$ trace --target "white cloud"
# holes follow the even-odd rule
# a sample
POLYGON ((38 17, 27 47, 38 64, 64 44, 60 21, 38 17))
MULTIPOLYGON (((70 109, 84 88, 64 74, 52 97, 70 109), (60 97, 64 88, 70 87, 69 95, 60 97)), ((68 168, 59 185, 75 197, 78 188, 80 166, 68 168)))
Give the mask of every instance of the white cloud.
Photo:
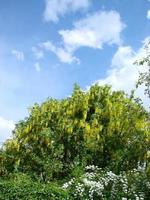
POLYGON ((47 41, 42 43, 41 42, 40 47, 48 51, 50 51, 54 53, 59 59, 61 62, 67 63, 69 64, 73 62, 74 61, 76 61, 78 63, 79 61, 76 57, 72 55, 72 53, 68 51, 61 47, 57 47, 53 44, 51 43, 53 42, 47 41))
POLYGON ((58 21, 60 16, 62 16, 68 12, 74 12, 78 10, 85 9, 87 9, 88 8, 90 4, 90 0, 45 0, 46 2, 46 7, 44 13, 44 17, 45 21, 59 22, 58 21))
POLYGON ((22 51, 14 50, 16 49, 12 50, 12 54, 16 57, 16 59, 20 61, 24 61, 24 53, 22 51))
POLYGON ((41 69, 40 65, 37 61, 34 66, 37 72, 40 72, 41 70, 41 69))
POLYGON ((119 47, 117 51, 113 57, 111 64, 111 66, 107 73, 107 77, 105 79, 99 80, 98 79, 99 84, 111 84, 113 87, 113 89, 118 90, 122 89, 128 92, 132 89, 133 89, 135 85, 135 81, 137 80, 138 75, 138 71, 133 64, 135 58, 135 54, 131 47, 125 46, 123 47, 119 47))
POLYGON ((80 47, 88 47, 101 49, 103 45, 103 44, 107 43, 108 44, 115 44, 119 45, 121 42, 120 34, 122 30, 123 30, 125 26, 123 22, 121 20, 119 13, 115 11, 100 11, 88 16, 85 18, 78 21, 74 23, 74 28, 70 30, 63 30, 59 31, 59 33, 62 37, 64 44, 64 46, 68 49, 72 49, 74 50, 80 47))
POLYGON ((147 13, 147 19, 150 19, 150 10, 148 10, 147 13))
POLYGON ((34 55, 36 58, 37 59, 42 59, 44 56, 44 52, 40 49, 36 47, 32 47, 32 51, 34 55))
MULTIPOLYGON (((135 85, 138 79, 139 73, 139 71, 147 70, 145 69, 147 68, 139 67, 132 64, 145 53, 143 47, 137 52, 134 52, 132 48, 128 46, 121 46, 123 47, 119 47, 117 51, 113 57, 112 60, 110 68, 107 73, 107 76, 103 79, 101 79, 94 82, 97 83, 101 85, 106 84, 110 84, 114 90, 123 90, 129 94, 130 94, 131 90, 134 89, 135 89, 135 85)), ((142 99, 146 108, 150 107, 149 106, 149 100, 144 94, 144 87, 142 86, 137 90, 136 95, 138 96, 142 99)), ((146 38, 146 40, 144 42, 148 40, 146 38)))
POLYGON ((14 122, 12 120, 8 120, 0 116, 0 146, 1 144, 1 143, 5 141, 6 139, 10 138, 12 134, 11 135, 11 131, 15 128, 14 122))
POLYGON ((44 50, 48 50, 53 52, 57 49, 56 48, 52 43, 53 42, 47 41, 45 42, 44 42, 38 45, 41 46, 39 47, 46 49, 44 50))
POLYGON ((61 62, 70 63, 74 61, 78 63, 79 63, 79 59, 74 56, 74 52, 80 48, 83 47, 87 47, 97 49, 102 49, 102 48, 104 44, 113 45, 111 44, 121 45, 122 42, 120 34, 125 27, 125 25, 121 20, 119 13, 115 11, 100 11, 93 14, 89 15, 82 19, 74 23, 74 27, 72 29, 62 30, 58 31, 61 37, 60 47, 53 44, 49 41, 45 42, 41 45, 40 46, 45 49, 51 51, 57 55, 61 62))

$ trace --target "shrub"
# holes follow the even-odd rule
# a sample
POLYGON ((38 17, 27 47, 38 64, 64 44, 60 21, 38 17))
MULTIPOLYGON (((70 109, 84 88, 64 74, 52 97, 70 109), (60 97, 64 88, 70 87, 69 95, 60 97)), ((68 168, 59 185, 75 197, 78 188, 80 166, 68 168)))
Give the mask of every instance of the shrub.
POLYGON ((3 200, 42 200, 40 199, 60 200, 60 199, 64 200, 68 199, 67 192, 63 190, 57 185, 51 184, 52 183, 47 184, 43 184, 39 182, 35 182, 30 179, 27 175, 22 174, 15 176, 15 177, 8 180, 0 180, 0 199, 3 200))
POLYGON ((63 187, 64 190, 68 190, 70 194, 74 199, 81 200, 104 200, 108 199, 113 200, 148 200, 150 195, 150 182, 146 174, 145 169, 141 168, 136 169, 126 172, 121 172, 119 175, 115 174, 111 171, 104 171, 101 169, 93 165, 94 166, 88 166, 86 167, 86 171, 82 176, 78 178, 74 178, 64 184, 63 187))

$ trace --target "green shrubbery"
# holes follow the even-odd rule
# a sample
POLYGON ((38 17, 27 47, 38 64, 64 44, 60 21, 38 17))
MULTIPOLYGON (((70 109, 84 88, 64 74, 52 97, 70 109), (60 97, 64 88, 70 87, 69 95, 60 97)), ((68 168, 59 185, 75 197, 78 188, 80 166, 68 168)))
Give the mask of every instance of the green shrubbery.
POLYGON ((6 141, 0 151, 0 176, 2 177, 0 183, 0 199, 61 199, 95 199, 93 200, 102 199, 118 200, 133 199, 148 199, 149 193, 149 181, 148 181, 150 154, 150 131, 149 127, 150 123, 148 114, 139 101, 133 96, 129 97, 122 91, 112 91, 111 87, 94 85, 86 92, 82 91, 78 86, 75 86, 72 96, 61 100, 49 99, 40 105, 36 104, 31 108, 29 117, 18 123, 13 133, 13 139, 6 141), (97 166, 97 171, 90 172, 92 173, 87 175, 87 166, 97 166), (144 170, 139 172, 139 166, 144 166, 144 170), (64 183, 68 183, 69 180, 69 186, 65 189, 64 183))
POLYGON ((111 171, 105 170, 105 171, 93 165, 91 166, 87 166, 85 170, 85 173, 78 177, 73 178, 68 181, 69 182, 64 183, 63 188, 67 191, 69 192, 70 196, 77 200, 99 200, 101 199, 106 200, 104 199, 113 200, 149 200, 150 194, 150 180, 148 176, 148 174, 146 174, 145 167, 139 167, 138 169, 134 169, 126 172, 124 171, 117 175, 111 171))
POLYGON ((0 181, 0 199, 3 200, 42 200, 46 199, 53 200, 66 200, 68 197, 67 192, 65 191, 57 185, 54 185, 54 183, 50 183, 46 184, 31 180, 32 179, 28 176, 24 174, 15 174, 14 176, 9 179, 6 180, 2 179, 0 181))
POLYGON ((28 175, 24 174, 12 174, 9 178, 5 179, 0 179, 0 199, 3 200, 42 200, 76 200, 136 200, 149 200, 150 192, 150 177, 146 170, 145 166, 140 167, 140 166, 136 169, 131 170, 126 172, 124 171, 119 174, 116 174, 106 169, 105 170, 101 169, 96 166, 92 165, 93 166, 85 166, 84 172, 80 169, 80 175, 75 174, 72 178, 65 182, 57 184, 53 182, 45 184, 40 182, 34 181, 28 175))

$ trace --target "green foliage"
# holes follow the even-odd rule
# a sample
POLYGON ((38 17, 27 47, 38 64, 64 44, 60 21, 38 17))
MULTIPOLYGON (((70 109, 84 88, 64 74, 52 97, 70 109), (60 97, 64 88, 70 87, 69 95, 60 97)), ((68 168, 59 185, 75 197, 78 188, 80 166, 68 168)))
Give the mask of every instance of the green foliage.
POLYGON ((79 86, 75 85, 73 93, 70 97, 60 100, 48 99, 40 105, 36 104, 29 109, 29 116, 17 124, 11 140, 7 140, 0 150, 0 199, 4 200, 47 199, 63 199, 61 200, 81 199, 86 200, 91 199, 110 199, 119 200, 124 198, 129 199, 148 199, 149 195, 150 163, 150 123, 148 114, 137 99, 135 99, 133 93, 130 98, 122 91, 112 91, 110 86, 101 86, 95 85, 85 92, 81 90, 79 86), (143 171, 139 171, 139 166, 145 166, 143 171), (88 169, 89 164, 92 168, 88 169), (96 171, 89 172, 91 169, 96 171), (66 183, 61 187, 64 182, 66 183))
POLYGON ((148 162, 147 155, 150 145, 150 136, 148 114, 140 104, 134 100, 134 97, 130 98, 122 91, 111 91, 111 86, 102 86, 94 85, 86 92, 82 91, 76 84, 72 96, 62 100, 49 99, 40 105, 36 104, 31 108, 29 110, 30 114, 28 118, 18 123, 13 133, 13 139, 6 141, 1 152, 1 174, 4 175, 14 172, 20 172, 30 174, 31 177, 46 182, 57 179, 62 179, 71 175, 69 173, 76 174, 77 169, 75 169, 77 166, 82 167, 93 164, 103 168, 108 167, 118 174, 120 170, 129 170, 137 167, 138 163, 148 162))
POLYGON ((19 174, 16 176, 10 178, 12 179, 8 180, 1 180, 0 178, 0 199, 3 200, 39 200, 43 199, 48 200, 57 200, 63 199, 61 200, 66 200, 68 199, 68 195, 66 191, 62 190, 58 185, 55 185, 51 183, 47 184, 44 184, 37 182, 32 181, 27 175, 23 174, 19 174))

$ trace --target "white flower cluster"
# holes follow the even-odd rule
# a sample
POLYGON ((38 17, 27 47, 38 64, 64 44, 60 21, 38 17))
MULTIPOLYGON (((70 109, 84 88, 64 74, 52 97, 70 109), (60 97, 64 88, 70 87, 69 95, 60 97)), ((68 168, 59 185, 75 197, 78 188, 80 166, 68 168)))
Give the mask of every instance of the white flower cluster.
POLYGON ((68 182, 64 183, 62 187, 64 189, 66 189, 74 183, 75 178, 73 178, 68 182))
MULTIPOLYGON (((128 180, 127 174, 124 172, 118 175, 115 174, 111 171, 104 172, 104 171, 96 166, 92 165, 86 167, 86 172, 82 176, 77 179, 73 178, 68 182, 63 185, 63 189, 73 190, 72 191, 72 196, 76 199, 84 199, 88 200, 101 199, 106 199, 108 198, 114 200, 118 197, 118 193, 122 194, 120 199, 125 200, 127 199, 144 200, 144 195, 143 191, 136 193, 136 187, 132 186, 128 180), (109 197, 106 196, 108 192, 109 189, 109 193, 110 191, 109 197), (130 194, 131 198, 128 197, 130 194)), ((135 170, 131 170, 135 174, 139 172, 139 169, 135 170)), ((150 185, 150 182, 147 182, 148 185, 150 185)))
POLYGON ((83 177, 86 177, 91 180, 92 179, 96 177, 97 173, 93 172, 86 172, 83 177))
POLYGON ((84 184, 78 183, 75 188, 75 191, 74 195, 77 199, 79 197, 77 196, 83 197, 84 195, 85 189, 84 184))
POLYGON ((94 193, 97 194, 97 195, 102 197, 103 193, 101 192, 104 190, 104 186, 103 183, 99 182, 101 181, 96 182, 98 181, 93 181, 89 180, 86 178, 84 178, 83 181, 85 187, 88 188, 89 188, 89 195, 90 199, 94 199, 93 198, 94 193))
POLYGON ((90 166, 86 166, 85 169, 88 170, 94 171, 99 170, 101 169, 97 166, 93 165, 88 165, 90 166))

